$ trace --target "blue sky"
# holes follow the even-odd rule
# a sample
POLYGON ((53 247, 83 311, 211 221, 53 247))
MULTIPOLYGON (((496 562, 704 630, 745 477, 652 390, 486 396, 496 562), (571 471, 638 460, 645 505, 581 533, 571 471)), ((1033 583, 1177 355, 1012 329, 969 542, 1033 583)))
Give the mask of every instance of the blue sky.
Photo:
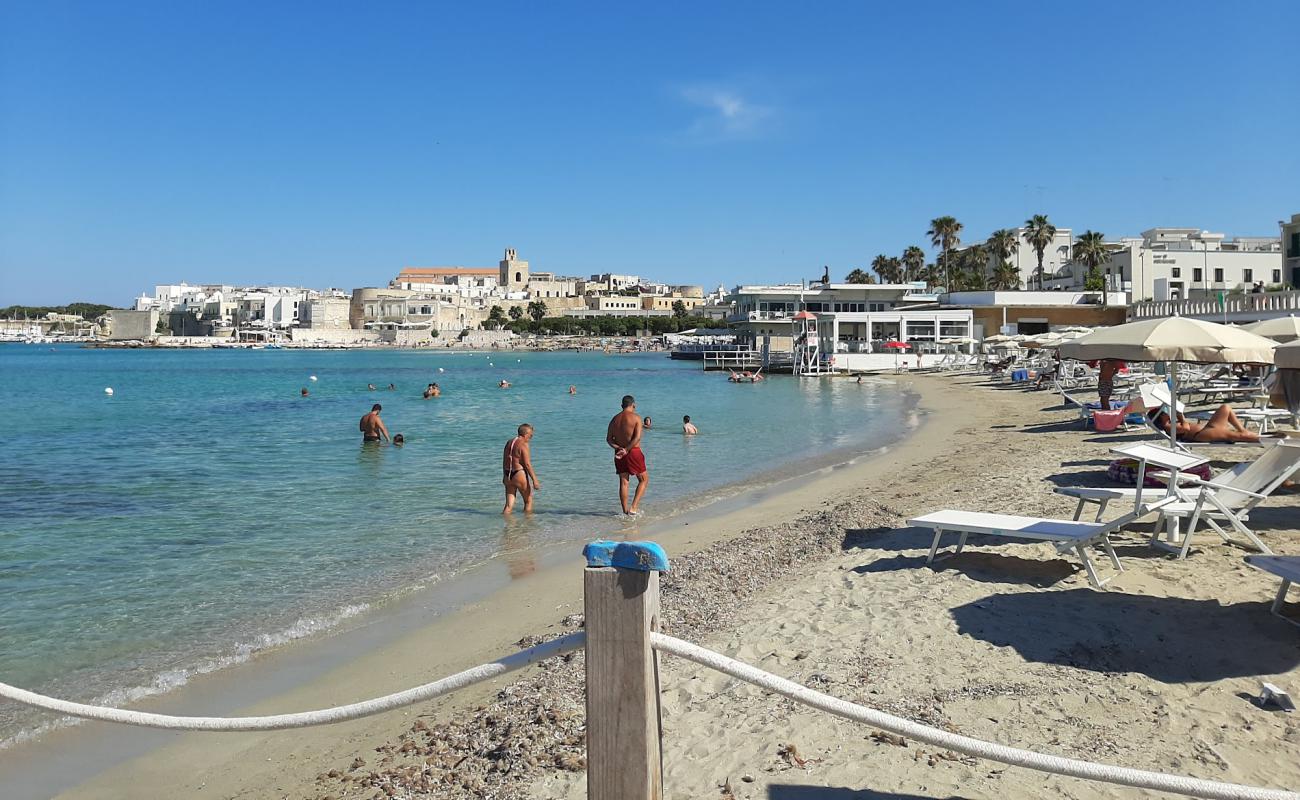
POLYGON ((508 245, 539 269, 582 275, 605 270, 708 285, 811 278, 827 263, 837 275, 923 240, 929 219, 951 213, 974 240, 1040 211, 1062 226, 1127 236, 1156 225, 1198 226, 1237 235, 1277 235, 1276 220, 1300 211, 1300 70, 1293 56, 1300 37, 1300 5, 1294 2, 1208 3, 519 3, 0 2, 0 305, 88 300, 122 304, 155 282, 262 282, 344 287, 382 285, 404 265, 493 265, 508 245))

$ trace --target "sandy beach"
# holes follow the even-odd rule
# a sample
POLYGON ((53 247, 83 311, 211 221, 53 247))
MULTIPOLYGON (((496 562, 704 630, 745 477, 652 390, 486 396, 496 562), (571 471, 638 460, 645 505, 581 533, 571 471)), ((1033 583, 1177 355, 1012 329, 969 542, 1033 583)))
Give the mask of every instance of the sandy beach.
MULTIPOLYGON (((665 631, 843 698, 992 741, 1103 762, 1273 787, 1300 787, 1300 721, 1250 703, 1262 679, 1300 691, 1300 635, 1266 611, 1277 581, 1243 564, 1243 552, 1202 531, 1189 559, 1181 562, 1148 547, 1140 529, 1116 537, 1125 569, 1104 592, 1091 589, 1077 561, 1046 546, 974 540, 963 554, 932 569, 923 563, 930 536, 902 525, 907 516, 944 508, 1069 516, 1074 503, 1051 492, 1055 484, 1103 484, 1109 446, 1135 435, 1084 433, 1054 395, 989 384, 981 377, 907 376, 898 382, 919 393, 924 424, 898 448, 758 492, 744 501, 628 534, 662 542, 675 560, 663 582, 665 631)), ((100 773, 61 796, 83 798, 162 797, 583 797, 582 658, 580 652, 442 702, 338 726, 275 734, 159 735, 156 748, 100 773)), ((1140 792, 1055 778, 897 741, 774 698, 695 666, 663 658, 665 796, 759 798, 1140 797, 1140 792)), ((581 566, 575 553, 568 563, 535 572, 343 665, 237 712, 271 713, 330 705, 406 688, 581 625, 581 566)), ((1300 553, 1300 496, 1279 494, 1250 516, 1252 526, 1277 553, 1300 553)), ((260 668, 276 668, 272 653, 260 668)))

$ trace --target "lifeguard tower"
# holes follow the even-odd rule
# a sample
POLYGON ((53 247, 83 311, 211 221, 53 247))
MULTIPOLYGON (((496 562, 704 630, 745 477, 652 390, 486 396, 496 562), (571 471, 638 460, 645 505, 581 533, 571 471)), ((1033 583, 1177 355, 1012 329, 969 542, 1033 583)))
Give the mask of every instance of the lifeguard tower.
POLYGON ((796 313, 792 319, 797 327, 794 342, 794 374, 800 376, 821 376, 831 374, 833 371, 828 364, 824 364, 821 353, 821 342, 818 327, 818 317, 807 310, 796 313))

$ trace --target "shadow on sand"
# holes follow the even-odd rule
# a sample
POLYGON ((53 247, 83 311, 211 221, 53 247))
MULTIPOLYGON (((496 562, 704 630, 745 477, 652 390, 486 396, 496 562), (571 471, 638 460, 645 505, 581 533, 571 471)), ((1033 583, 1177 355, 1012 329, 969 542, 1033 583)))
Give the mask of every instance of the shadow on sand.
POLYGON ((951 610, 959 632, 1001 647, 1011 647, 1028 661, 1061 665, 1103 673, 1139 673, 1165 683, 1205 682, 1287 672, 1300 664, 1300 654, 1289 626, 1267 614, 1267 602, 1224 605, 1217 601, 1154 597, 1079 589, 1062 591, 995 594, 951 610), (1051 636, 1042 635, 1045 630, 1057 632, 1051 636))

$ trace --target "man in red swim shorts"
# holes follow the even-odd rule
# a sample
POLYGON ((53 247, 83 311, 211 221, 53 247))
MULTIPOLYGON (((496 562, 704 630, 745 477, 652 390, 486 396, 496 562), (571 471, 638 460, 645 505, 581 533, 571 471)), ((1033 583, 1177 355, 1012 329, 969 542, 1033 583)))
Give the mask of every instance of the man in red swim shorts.
POLYGON ((647 467, 644 455, 639 446, 643 430, 642 421, 637 413, 634 396, 628 395, 622 398, 622 411, 611 419, 607 431, 607 442, 615 451, 615 468, 619 478, 619 495, 623 513, 629 515, 639 514, 639 506, 648 485, 647 467), (638 481, 632 503, 628 505, 629 481, 633 475, 638 481))

